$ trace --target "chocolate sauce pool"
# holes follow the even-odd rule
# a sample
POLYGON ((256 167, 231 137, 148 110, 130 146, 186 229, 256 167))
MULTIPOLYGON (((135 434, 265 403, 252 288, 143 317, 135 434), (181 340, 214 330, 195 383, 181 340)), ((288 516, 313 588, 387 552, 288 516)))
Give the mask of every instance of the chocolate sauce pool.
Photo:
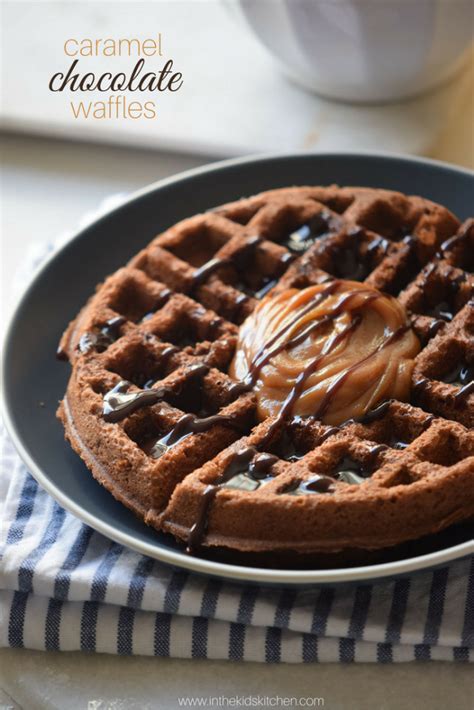
POLYGON ((209 510, 216 495, 221 486, 240 473, 247 470, 249 475, 257 480, 267 476, 278 457, 266 453, 262 453, 254 446, 247 446, 232 455, 224 471, 215 482, 207 485, 201 497, 195 523, 191 527, 188 539, 187 552, 193 553, 199 546, 207 528, 209 510))

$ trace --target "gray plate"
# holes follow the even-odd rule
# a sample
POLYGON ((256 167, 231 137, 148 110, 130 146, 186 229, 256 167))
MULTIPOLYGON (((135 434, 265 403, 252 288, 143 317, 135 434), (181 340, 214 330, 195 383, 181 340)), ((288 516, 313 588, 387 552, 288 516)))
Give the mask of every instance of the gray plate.
POLYGON ((81 461, 64 441, 62 427, 55 418, 56 405, 65 390, 70 367, 55 360, 55 352, 62 331, 92 292, 97 282, 122 265, 156 234, 179 220, 214 206, 267 189, 295 185, 323 185, 332 183, 389 188, 424 196, 447 206, 463 220, 472 209, 473 179, 470 172, 427 160, 402 158, 398 156, 362 154, 300 154, 287 156, 269 156, 223 162, 189 172, 155 184, 137 193, 123 205, 102 217, 85 229, 44 264, 31 281, 13 315, 6 339, 3 373, 5 409, 7 427, 24 462, 41 485, 63 506, 92 527, 116 541, 159 560, 197 572, 236 580, 285 585, 323 584, 367 580, 399 575, 434 566, 471 554, 474 549, 468 533, 442 539, 431 551, 380 564, 338 569, 296 570, 267 569, 226 564, 188 556, 169 536, 160 534, 139 521, 92 478, 81 461))

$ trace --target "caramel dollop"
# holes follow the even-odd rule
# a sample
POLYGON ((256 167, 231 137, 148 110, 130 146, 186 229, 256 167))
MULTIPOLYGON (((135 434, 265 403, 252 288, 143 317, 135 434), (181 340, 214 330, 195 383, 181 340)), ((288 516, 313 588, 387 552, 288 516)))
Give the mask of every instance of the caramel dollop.
POLYGON ((289 289, 274 296, 266 296, 241 326, 236 352, 230 370, 230 376, 256 391, 260 420, 269 416, 312 415, 326 423, 336 425, 349 419, 362 416, 382 401, 393 398, 405 401, 409 398, 414 358, 420 349, 420 344, 409 324, 403 307, 396 299, 360 282, 340 280, 334 280, 302 289, 289 289))

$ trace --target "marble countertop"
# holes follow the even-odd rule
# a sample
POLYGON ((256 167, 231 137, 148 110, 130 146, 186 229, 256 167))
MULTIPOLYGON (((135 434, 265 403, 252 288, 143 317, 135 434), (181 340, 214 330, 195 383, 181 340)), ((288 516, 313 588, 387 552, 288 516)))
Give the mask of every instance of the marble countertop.
MULTIPOLYGON (((0 708, 47 709, 111 708, 128 710, 179 707, 179 697, 240 696, 323 698, 326 708, 373 708, 402 710, 415 707, 436 710, 451 706, 459 710, 470 707, 473 693, 472 668, 439 663, 390 666, 289 665, 275 666, 208 661, 191 661, 67 653, 58 654, 4 649, 0 653, 0 708)), ((212 158, 99 146, 6 134, 2 141, 2 316, 13 305, 12 278, 29 246, 71 229, 86 211, 93 210, 104 197, 113 193, 128 192, 155 180, 206 162, 212 158)), ((472 127, 472 107, 467 106, 445 128, 432 156, 472 167, 474 163, 472 127)))
MULTIPOLYGON (((376 666, 368 664, 345 666, 331 664, 272 666, 254 663, 246 663, 89 655, 82 653, 47 653, 18 650, 0 651, 0 676, 4 695, 0 694, 0 707, 25 710, 171 710, 181 707, 179 699, 220 697, 293 698, 301 702, 300 707, 318 707, 315 699, 324 699, 318 706, 331 710, 445 710, 450 707, 460 710, 469 710, 472 706, 472 667, 443 663, 376 666)), ((281 702, 272 706, 281 709, 285 705, 281 702)), ((295 701, 286 707, 299 707, 295 701)))

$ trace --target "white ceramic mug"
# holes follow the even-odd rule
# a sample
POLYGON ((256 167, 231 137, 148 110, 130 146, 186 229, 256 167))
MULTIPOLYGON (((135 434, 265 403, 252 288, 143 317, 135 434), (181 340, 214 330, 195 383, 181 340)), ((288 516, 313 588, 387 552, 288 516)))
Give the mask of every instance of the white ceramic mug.
POLYGON ((307 88, 332 98, 354 102, 381 102, 410 97, 432 88, 455 74, 467 58, 473 35, 474 0, 237 0, 233 5, 247 24, 290 76, 307 88))

